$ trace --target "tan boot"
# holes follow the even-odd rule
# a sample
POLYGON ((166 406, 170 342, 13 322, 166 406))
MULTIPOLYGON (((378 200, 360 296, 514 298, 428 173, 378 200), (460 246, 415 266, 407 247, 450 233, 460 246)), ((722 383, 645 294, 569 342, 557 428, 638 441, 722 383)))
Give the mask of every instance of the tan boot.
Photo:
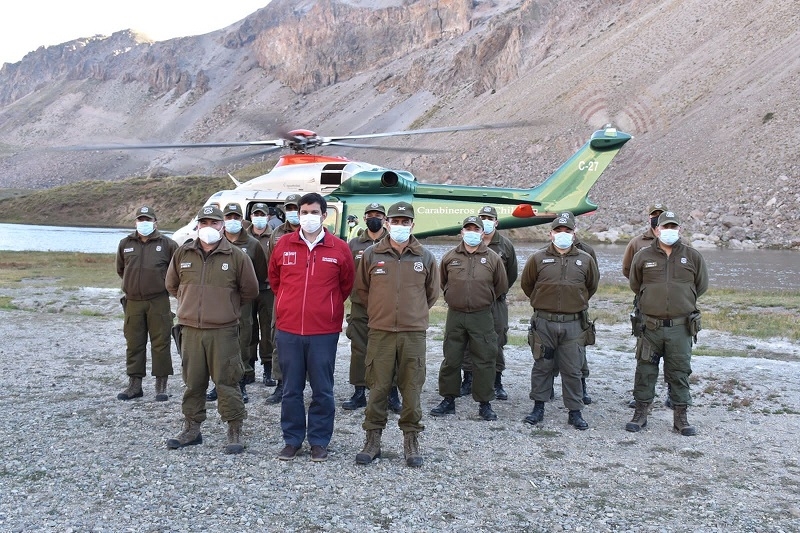
POLYGON ((630 432, 638 432, 647 425, 647 420, 650 404, 646 402, 638 401, 635 402, 635 411, 632 420, 626 424, 626 430, 630 432))
POLYGON ((200 444, 203 442, 202 435, 200 431, 201 423, 185 417, 184 422, 184 429, 178 436, 172 439, 168 439, 166 443, 168 449, 178 449, 187 446, 200 444))
POLYGON ((129 400, 143 396, 142 385, 142 378, 129 376, 129 383, 126 389, 117 395, 117 400, 129 400))
POLYGON ((381 446, 382 429, 367 430, 366 439, 364 447, 362 451, 356 455, 356 464, 369 464, 376 458, 380 458, 381 452, 380 446, 381 446))
POLYGON ((239 454, 244 450, 244 446, 240 441, 243 422, 242 420, 233 420, 228 422, 227 440, 228 439, 225 449, 225 454, 239 454))
POLYGON ((155 401, 166 401, 170 398, 167 393, 167 388, 168 376, 164 376, 160 377, 156 377, 155 386, 155 401))
POLYGON ((687 405, 674 405, 673 419, 674 429, 679 432, 684 436, 692 436, 696 435, 696 431, 695 427, 689 424, 687 414, 687 405))
POLYGON ((406 432, 404 435, 404 453, 407 466, 412 467, 420 467, 423 463, 423 458, 419 452, 418 433, 416 432, 406 432))

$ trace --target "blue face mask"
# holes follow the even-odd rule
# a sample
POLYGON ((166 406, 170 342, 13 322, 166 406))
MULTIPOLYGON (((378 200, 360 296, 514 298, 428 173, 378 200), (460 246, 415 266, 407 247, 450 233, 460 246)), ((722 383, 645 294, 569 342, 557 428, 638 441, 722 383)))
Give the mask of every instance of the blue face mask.
POLYGON ((299 213, 298 211, 287 211, 286 214, 286 221, 287 221, 292 225, 296 226, 300 224, 299 213))
POLYGON ((490 234, 495 230, 496 222, 493 220, 489 220, 487 219, 482 221, 483 225, 484 233, 486 234, 490 234))
POLYGON ((252 218, 252 222, 255 228, 260 230, 266 228, 267 224, 268 221, 266 216, 253 216, 252 218))
POLYGON ((573 243, 574 238, 573 234, 565 232, 559 232, 554 235, 553 240, 554 245, 558 248, 564 250, 569 249, 573 243))
POLYGON ((136 225, 136 229, 139 234, 146 237, 153 233, 155 226, 154 222, 150 221, 137 221, 136 225))
POLYGON ((659 240, 666 245, 670 246, 677 242, 679 238, 679 231, 676 229, 661 229, 659 235, 659 240))
POLYGON ((395 225, 390 225, 390 229, 389 231, 391 239, 398 243, 403 243, 409 240, 411 232, 411 226, 395 225))
POLYGON ((234 219, 224 220, 225 231, 231 234, 236 234, 241 232, 242 226, 242 221, 234 219))
POLYGON ((482 236, 481 232, 475 231, 466 231, 462 233, 462 238, 465 244, 469 246, 476 246, 482 241, 482 236))

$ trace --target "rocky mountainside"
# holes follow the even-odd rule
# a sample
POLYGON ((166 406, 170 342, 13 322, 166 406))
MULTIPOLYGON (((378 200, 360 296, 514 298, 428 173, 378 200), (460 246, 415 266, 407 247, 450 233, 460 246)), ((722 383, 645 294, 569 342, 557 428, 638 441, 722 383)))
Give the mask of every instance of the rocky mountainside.
POLYGON ((529 127, 384 140, 383 145, 449 149, 441 154, 353 149, 323 150, 414 172, 423 181, 488 185, 530 186, 543 180, 598 128, 610 122, 634 136, 591 192, 600 209, 583 222, 582 230, 610 239, 635 232, 643 223, 646 205, 661 200, 683 215, 697 245, 800 247, 800 125, 800 12, 795 1, 693 0, 605 0, 560 2, 555 0, 277 0, 238 23, 206 35, 152 43, 126 30, 107 37, 84 38, 31 52, 22 61, 0 67, 0 187, 42 188, 89 178, 113 180, 133 175, 185 174, 227 170, 214 162, 242 152, 236 149, 105 152, 61 152, 49 148, 85 143, 201 142, 270 139, 282 128, 308 128, 327 136, 466 124, 529 121, 529 127))

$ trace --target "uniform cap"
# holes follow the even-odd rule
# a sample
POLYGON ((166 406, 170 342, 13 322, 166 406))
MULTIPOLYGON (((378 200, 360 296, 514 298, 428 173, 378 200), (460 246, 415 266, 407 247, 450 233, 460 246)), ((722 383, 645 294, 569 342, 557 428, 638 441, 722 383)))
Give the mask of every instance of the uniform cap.
POLYGON ((658 226, 662 226, 671 223, 675 224, 680 226, 680 221, 678 217, 674 212, 670 211, 664 211, 659 217, 657 223, 658 226))
POLYGON ((651 205, 648 210, 648 214, 651 215, 655 212, 658 211, 664 212, 668 210, 668 209, 665 204, 660 203, 656 203, 652 205, 651 205))
POLYGON ((269 213, 269 209, 267 205, 263 203, 257 203, 252 206, 251 214, 252 214, 258 211, 264 213, 265 215, 269 213))
POLYGON ((414 208, 410 203, 401 201, 394 204, 390 206, 387 215, 388 218, 399 217, 404 217, 414 219, 414 208))
POLYGON ((567 211, 559 214, 553 221, 551 225, 551 229, 555 229, 562 226, 566 227, 570 229, 574 230, 575 226, 575 218, 572 213, 567 211))
POLYGON ((358 219, 357 218, 356 215, 351 214, 347 216, 347 220, 349 221, 353 221, 358 219))
POLYGON ((201 207, 197 215, 197 220, 207 219, 223 221, 224 217, 222 211, 218 207, 209 205, 201 207))
POLYGON ((487 206, 482 207, 479 212, 478 215, 491 216, 495 218, 495 219, 499 217, 498 216, 496 209, 492 206, 487 205, 487 206))
POLYGON ((285 199, 284 203, 284 207, 286 207, 290 205, 293 205, 299 208, 299 203, 302 197, 298 194, 289 194, 285 199))
POLYGON ((469 216, 464 219, 462 226, 462 228, 466 227, 466 226, 471 224, 475 225, 479 228, 482 229, 483 227, 481 219, 477 216, 469 216))
POLYGON ((137 209, 134 219, 138 219, 140 217, 146 217, 156 221, 156 215, 154 210, 148 206, 142 206, 137 209))
POLYGON ((241 207, 236 203, 229 203, 224 207, 223 215, 233 214, 237 214, 243 217, 243 213, 241 207))
POLYGON ((381 204, 376 202, 374 202, 367 205, 364 212, 366 213, 370 211, 376 211, 386 215, 386 211, 385 207, 381 204))

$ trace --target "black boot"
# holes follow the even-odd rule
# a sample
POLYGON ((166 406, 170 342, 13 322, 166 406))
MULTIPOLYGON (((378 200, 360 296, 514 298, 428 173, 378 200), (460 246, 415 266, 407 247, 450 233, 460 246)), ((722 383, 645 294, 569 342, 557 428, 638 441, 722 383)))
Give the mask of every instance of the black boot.
POLYGON ((544 401, 535 401, 534 407, 532 411, 529 415, 525 417, 524 421, 530 424, 534 425, 542 421, 544 416, 544 401))
POLYGON ((388 397, 388 409, 394 413, 399 415, 402 410, 402 404, 399 395, 398 388, 394 385, 390 390, 388 397))
POLYGON ((444 398, 437 407, 433 408, 429 413, 433 416, 443 416, 447 414, 455 414, 455 402, 453 396, 445 396, 444 398))
POLYGON ((216 401, 218 396, 217 393, 216 386, 214 386, 211 391, 208 392, 206 396, 206 400, 209 401, 216 401))
POLYGON ((585 378, 581 378, 582 390, 582 401, 584 405, 588 405, 592 403, 592 401, 591 397, 587 394, 586 380, 585 378))
POLYGON ((243 378, 239 383, 239 387, 242 395, 243 403, 247 404, 249 402, 249 398, 248 394, 246 390, 246 378, 243 378))
POLYGON ((266 403, 271 404, 277 404, 281 403, 282 399, 283 391, 283 382, 278 379, 276 387, 272 394, 266 398, 266 403))
POLYGON ((364 386, 355 386, 355 390, 353 394, 350 399, 342 403, 342 408, 346 410, 355 410, 362 407, 365 407, 367 403, 366 394, 365 395, 366 387, 364 386))
POLYGON ((579 430, 585 430, 589 427, 587 422, 582 418, 582 414, 580 410, 569 410, 568 423, 574 427, 579 430))
POLYGON ((263 384, 266 386, 277 386, 277 381, 272 378, 272 362, 263 363, 263 384))
POLYGON ((504 389, 502 383, 502 372, 496 372, 494 387, 496 399, 501 400, 508 400, 508 394, 504 389))
POLYGON ((493 410, 489 402, 481 402, 479 406, 479 414, 484 420, 491 421, 497 420, 497 415, 493 410))
POLYGON ((466 397, 471 395, 472 386, 473 378, 472 371, 466 371, 465 369, 462 383, 460 389, 460 397, 466 397))
POLYGON ((674 409, 674 406, 671 400, 671 386, 668 382, 667 387, 667 398, 664 403, 664 406, 670 409, 674 409))

